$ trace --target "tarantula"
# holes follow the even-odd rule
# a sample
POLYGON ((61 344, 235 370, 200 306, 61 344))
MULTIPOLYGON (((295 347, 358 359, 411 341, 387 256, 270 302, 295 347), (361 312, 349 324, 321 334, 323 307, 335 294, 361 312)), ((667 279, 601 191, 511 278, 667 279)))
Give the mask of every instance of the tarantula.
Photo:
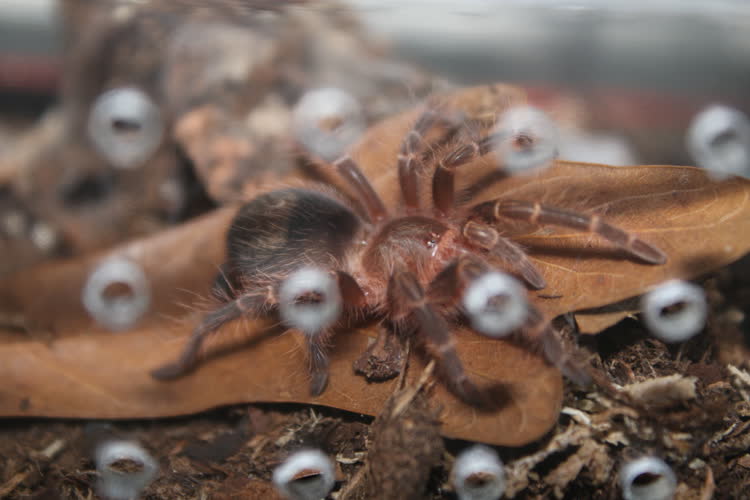
MULTIPOLYGON (((511 270, 531 289, 544 289, 546 281, 521 246, 503 235, 505 221, 522 221, 541 226, 560 226, 599 235, 635 258, 649 264, 663 264, 667 257, 657 248, 596 215, 586 215, 527 200, 503 198, 477 202, 477 193, 508 175, 501 163, 466 189, 456 188, 459 174, 493 151, 499 132, 489 132, 499 110, 494 109, 491 118, 471 119, 435 98, 427 104, 401 143, 399 155, 391 161, 397 171, 398 201, 387 204, 349 154, 322 168, 337 179, 331 185, 315 184, 264 193, 242 206, 228 230, 226 261, 216 287, 223 291, 224 302, 199 323, 179 360, 151 372, 156 379, 172 379, 194 368, 203 341, 226 323, 244 315, 255 317, 278 313, 284 325, 304 332, 309 354, 312 396, 323 393, 328 379, 327 347, 335 326, 348 318, 367 316, 381 319, 380 335, 354 366, 369 379, 386 379, 399 373, 400 340, 414 334, 434 360, 449 389, 464 401, 480 406, 486 403, 486 394, 467 376, 454 347, 450 326, 468 315, 475 330, 494 337, 513 329, 542 348, 549 360, 574 377, 584 378, 586 374, 567 366, 566 355, 551 324, 529 303, 520 321, 488 326, 482 307, 472 311, 465 298, 470 291, 488 311, 500 306, 498 290, 486 285, 488 277, 497 276, 496 266, 511 270)), ((510 138, 516 148, 534 147, 534 136, 525 132, 510 138)))

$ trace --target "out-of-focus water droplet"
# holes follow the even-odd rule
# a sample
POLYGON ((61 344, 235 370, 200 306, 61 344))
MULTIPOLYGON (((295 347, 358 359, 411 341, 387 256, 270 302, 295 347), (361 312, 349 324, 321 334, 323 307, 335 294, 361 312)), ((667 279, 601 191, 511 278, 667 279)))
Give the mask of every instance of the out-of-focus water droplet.
POLYGON ((135 87, 123 87, 106 91, 97 98, 90 111, 88 122, 88 135, 95 148, 109 163, 118 168, 133 168, 143 165, 157 150, 162 140, 164 127, 160 110, 148 95, 135 87))
POLYGON ((705 325, 708 312, 705 294, 701 287, 681 280, 672 280, 658 286, 658 287, 644 295, 641 302, 644 320, 651 333, 662 341, 670 343, 685 341, 701 331, 705 325))
POLYGON ((661 459, 657 457, 645 456, 624 464, 620 471, 619 480, 622 491, 622 495, 625 500, 669 500, 673 498, 677 483, 675 475, 671 468, 661 459))
POLYGON ((97 447, 95 454, 95 462, 99 476, 97 482, 97 492, 101 497, 113 500, 130 500, 138 498, 139 494, 151 483, 158 473, 158 465, 151 455, 138 444, 130 441, 113 440, 104 442, 97 447), (116 464, 128 462, 129 469, 122 471, 116 464))
POLYGON ((150 287, 147 277, 139 265, 123 257, 114 256, 103 260, 93 271, 89 276, 82 293, 82 299, 84 306, 90 315, 100 324, 110 330, 115 331, 125 330, 133 327, 147 310, 150 303, 150 287))
POLYGON ((337 320, 341 312, 342 300, 337 283, 330 274, 321 269, 306 267, 294 272, 281 284, 279 292, 279 308, 282 319, 287 325, 299 329, 309 335, 314 335, 319 333, 337 320))
POLYGON ((452 472, 452 480, 459 500, 496 500, 501 497, 505 489, 505 475, 503 465, 496 452, 490 448, 482 445, 476 445, 460 453, 454 464, 452 472))
POLYGON ((292 122, 295 138, 310 151, 326 161, 331 162, 343 155, 350 146, 359 138, 366 128, 366 124, 363 111, 358 101, 348 93, 338 88, 322 88, 309 91, 302 96, 294 108, 292 122))
POLYGON ((41 250, 45 252, 52 252, 58 244, 58 233, 49 225, 41 222, 37 222, 32 226, 30 236, 35 245, 41 250))
POLYGON ((714 105, 702 111, 694 117, 687 133, 687 148, 699 166, 707 170, 710 176, 718 180, 725 178, 732 175, 750 177, 750 121, 747 116, 739 111, 726 106, 714 105))
POLYGON ((318 450, 311 449, 299 451, 291 455, 273 471, 273 482, 277 489, 286 497, 293 500, 320 500, 326 497, 335 484, 335 477, 333 463, 325 454, 318 450))
POLYGON ((491 271, 480 276, 467 287, 463 297, 463 306, 471 322, 473 328, 482 334, 492 337, 504 337, 521 326, 528 316, 528 307, 525 288, 514 278, 509 275, 495 271, 491 271))
POLYGON ((531 107, 513 107, 500 114, 492 136, 496 137, 495 149, 501 168, 513 174, 530 172, 550 166, 557 155, 560 141, 558 129, 552 120, 541 110, 531 107))

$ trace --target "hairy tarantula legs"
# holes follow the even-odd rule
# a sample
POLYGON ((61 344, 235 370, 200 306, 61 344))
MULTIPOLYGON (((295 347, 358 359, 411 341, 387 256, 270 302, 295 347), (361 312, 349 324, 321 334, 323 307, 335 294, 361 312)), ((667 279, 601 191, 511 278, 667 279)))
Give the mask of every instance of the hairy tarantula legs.
POLYGON ((414 210, 419 208, 418 183, 418 177, 421 166, 421 155, 430 143, 424 138, 431 129, 439 124, 448 128, 443 138, 450 136, 457 131, 464 119, 455 112, 451 114, 434 106, 430 106, 423 112, 402 142, 398 158, 398 166, 399 182, 403 198, 407 208, 414 210))
POLYGON ((254 294, 245 294, 224 304, 204 317, 200 324, 196 327, 188 343, 177 361, 165 365, 152 371, 151 376, 159 380, 169 380, 177 378, 189 372, 195 367, 201 347, 208 337, 217 333, 223 325, 245 315, 258 316, 269 299, 268 295, 254 294))
MULTIPOLYGON (((432 190, 433 200, 437 209, 444 214, 450 214, 456 203, 455 176, 456 169, 469 162, 488 153, 492 148, 494 136, 488 136, 481 139, 471 141, 470 143, 461 145, 446 155, 439 163, 433 175, 432 184, 432 190)), ((498 169, 494 174, 499 174, 501 178, 508 175, 498 169)))
MULTIPOLYGON (((309 354, 309 371, 311 375, 310 393, 315 396, 321 394, 327 385, 329 361, 326 349, 327 341, 331 333, 330 327, 340 318, 344 303, 340 276, 349 276, 344 273, 339 273, 336 279, 323 269, 311 267, 305 267, 292 272, 279 286, 279 309, 281 318, 286 325, 300 331, 304 334, 309 354)), ((349 285, 355 282, 352 277, 352 282, 345 282, 349 285)))
POLYGON ((414 326, 434 359, 438 362, 438 369, 442 374, 452 392, 465 401, 476 406, 485 406, 486 402, 481 391, 468 377, 459 358, 446 321, 428 301, 423 289, 414 275, 408 271, 396 270, 391 277, 388 288, 388 297, 396 320, 403 319, 409 324, 414 326))
POLYGON ((178 360, 150 372, 153 377, 160 380, 170 380, 188 373, 196 365, 201 348, 207 338, 220 333, 220 329, 226 324, 242 316, 259 317, 268 309, 277 307, 285 324, 300 331, 304 334, 309 354, 311 381, 311 395, 320 395, 325 388, 328 378, 328 357, 326 351, 326 344, 331 332, 329 327, 339 318, 342 307, 361 307, 365 296, 352 276, 339 270, 333 278, 327 271, 315 268, 302 268, 290 274, 288 278, 281 282, 277 294, 270 286, 263 292, 246 293, 230 300, 205 316, 194 332, 178 360))
MULTIPOLYGON (((151 373, 156 379, 172 379, 187 373, 195 364, 205 340, 219 332, 225 324, 241 316, 256 318, 277 312, 285 325, 304 334, 309 354, 312 394, 317 395, 324 390, 328 377, 328 359, 325 344, 344 307, 357 309, 365 305, 365 296, 354 278, 344 271, 336 271, 344 254, 361 227, 361 221, 344 202, 329 193, 310 189, 288 188, 263 194, 241 207, 227 233, 227 259, 214 285, 214 295, 223 302, 216 311, 207 314, 195 330, 180 359, 151 373)), ((357 165, 344 166, 356 181, 359 175, 357 165)), ((359 186, 370 187, 365 178, 359 186)))
MULTIPOLYGON (((519 332, 526 340, 540 349, 549 363, 556 367, 568 378, 580 385, 588 385, 591 379, 585 363, 580 358, 573 347, 564 344, 558 333, 546 318, 531 304, 527 302, 524 324, 520 327, 519 332)), ((471 284, 488 273, 492 272, 492 268, 480 258, 472 255, 463 255, 444 268, 431 283, 427 294, 431 302, 442 307, 449 307, 457 301, 471 284)))
POLYGON ((339 174, 354 190, 364 205, 367 212, 367 216, 371 222, 377 222, 383 220, 388 214, 387 210, 380 197, 375 191, 367 178, 356 163, 348 156, 344 156, 334 162, 339 174))
POLYGON ((327 342, 332 332, 329 326, 338 318, 341 308, 347 308, 354 309, 363 307, 366 301, 364 293, 354 278, 344 271, 336 271, 336 283, 331 282, 328 288, 319 281, 306 291, 302 289, 293 299, 294 303, 305 298, 306 293, 317 295, 318 304, 314 306, 318 309, 318 317, 323 315, 322 309, 337 310, 334 318, 332 314, 328 319, 311 328, 301 328, 305 325, 296 324, 288 318, 289 313, 283 314, 287 316, 286 321, 304 332, 309 355, 309 371, 311 376, 310 389, 311 395, 316 396, 321 395, 327 386, 329 369, 329 360, 327 352, 327 342), (321 299, 321 293, 328 296, 321 299))
POLYGON ((471 211, 487 220, 501 220, 505 218, 526 221, 534 224, 559 226, 599 235, 621 248, 631 255, 637 257, 650 264, 664 264, 667 259, 666 255, 658 248, 642 240, 633 234, 606 222, 599 215, 588 215, 544 205, 537 202, 533 202, 514 200, 497 200, 479 204, 471 211))
POLYGON ((592 380, 587 363, 581 358, 579 350, 573 346, 565 344, 559 333, 549 321, 542 315, 540 311, 529 304, 529 319, 522 332, 526 339, 538 345, 548 362, 559 369, 564 376, 580 386, 588 386, 592 380))
POLYGON ((546 287, 546 282, 539 271, 534 265, 521 247, 509 240, 500 236, 497 230, 489 225, 470 220, 462 227, 462 234, 471 244, 487 251, 489 256, 497 258, 518 270, 523 280, 532 288, 538 290, 546 287))

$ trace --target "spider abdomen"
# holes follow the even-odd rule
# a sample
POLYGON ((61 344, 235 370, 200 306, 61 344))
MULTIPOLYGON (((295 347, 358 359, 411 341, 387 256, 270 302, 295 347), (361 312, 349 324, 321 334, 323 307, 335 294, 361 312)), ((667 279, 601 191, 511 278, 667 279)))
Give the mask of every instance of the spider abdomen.
POLYGON ((256 284, 272 277, 285 276, 296 269, 308 265, 331 269, 349 248, 361 225, 356 215, 340 201, 322 192, 295 188, 289 188, 264 194, 247 203, 241 208, 229 230, 227 238, 227 272, 232 280, 240 276, 243 282, 256 284))

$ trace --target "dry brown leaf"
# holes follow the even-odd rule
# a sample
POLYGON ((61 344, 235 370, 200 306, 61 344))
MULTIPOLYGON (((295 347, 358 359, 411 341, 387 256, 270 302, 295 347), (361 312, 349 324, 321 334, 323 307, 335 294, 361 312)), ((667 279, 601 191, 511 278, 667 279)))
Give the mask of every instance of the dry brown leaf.
MULTIPOLYGON (((147 372, 176 357, 199 314, 182 314, 175 303, 193 303, 196 294, 205 297, 222 257, 225 231, 233 210, 226 209, 194 222, 117 249, 141 263, 156 288, 152 312, 135 331, 116 334, 101 331, 84 315, 80 303, 80 288, 97 257, 43 266, 0 282, 0 307, 4 313, 22 313, 29 333, 9 332, 0 333, 0 414, 95 418, 138 418, 186 414, 223 404, 258 401, 289 401, 320 404, 375 415, 392 391, 394 382, 370 384, 353 374, 352 363, 374 335, 374 328, 338 333, 334 343, 329 387, 321 397, 310 398, 303 342, 295 335, 267 329, 268 323, 243 322, 227 325, 251 344, 207 358, 191 375, 170 383, 155 382, 147 372), (182 324, 176 317, 188 317, 182 324)), ((660 247, 670 258, 665 266, 649 266, 629 259, 595 238, 557 231, 510 228, 533 252, 533 257, 550 285, 535 295, 534 301, 549 317, 572 310, 594 308, 632 296, 667 278, 691 276, 723 264, 748 252, 750 237, 745 230, 750 222, 750 181, 710 182, 701 171, 687 167, 614 167, 560 162, 550 169, 528 177, 510 179, 494 185, 480 196, 482 200, 500 196, 541 201, 563 207, 599 213, 660 247)), ((538 356, 513 343, 486 339, 465 330, 457 333, 459 353, 471 375, 483 384, 502 383, 511 395, 511 403, 494 413, 483 413, 464 405, 438 384, 432 398, 442 406, 445 435, 505 445, 521 445, 541 436, 555 423, 562 398, 561 376, 538 356)), ((401 141, 418 110, 393 118, 371 130, 351 154, 394 207, 395 157, 401 141)), ((491 157, 464 168, 468 174, 463 181, 466 186, 491 168, 491 157)), ((457 94, 464 109, 479 101, 479 111, 487 107, 482 89, 457 94)), ((518 98, 496 89, 488 100, 495 109, 518 98)), ((417 358, 409 371, 409 378, 418 377, 423 361, 417 358)))
MULTIPOLYGON (((672 278, 691 278, 730 263, 750 251, 750 181, 740 178, 719 182, 710 180, 703 170, 695 167, 651 165, 617 166, 557 161, 553 167, 530 175, 520 175, 503 180, 486 189, 473 200, 480 202, 499 198, 535 201, 562 208, 604 216, 607 221, 628 230, 664 251, 668 257, 666 265, 648 265, 631 258, 596 236, 559 228, 541 228, 516 224, 507 227, 505 233, 529 249, 532 259, 544 276, 549 286, 532 294, 537 305, 551 317, 571 311, 587 310, 590 321, 599 314, 612 315, 610 309, 594 310, 640 294, 650 287, 672 278)), ((419 114, 419 110, 404 114, 401 120, 389 120, 373 127, 352 154, 380 192, 385 193, 387 206, 396 206, 399 195, 397 169, 384 167, 394 164, 403 138, 419 114)), ((486 108, 498 110, 525 101, 515 88, 496 85, 465 90, 449 97, 447 102, 480 116, 486 108)), ((482 159, 460 168, 462 177, 457 179, 458 189, 467 188, 486 176, 498 163, 490 153, 482 159)))
MULTIPOLYGON (((253 344, 203 362, 197 372, 172 383, 154 382, 148 371, 178 355, 199 314, 192 314, 189 322, 178 322, 179 306, 196 300, 196 293, 204 297, 223 257, 224 233, 234 209, 225 209, 192 223, 121 247, 114 252, 138 261, 156 286, 152 310, 138 329, 122 333, 107 333, 87 318, 80 303, 80 291, 89 272, 101 256, 49 265, 15 276, 0 284, 0 304, 6 307, 16 303, 29 323, 29 333, 0 332, 0 375, 6 382, 0 390, 0 414, 92 418, 144 418, 192 413, 220 405, 249 401, 268 401, 314 403, 376 416, 393 389, 394 381, 372 385, 352 372, 352 363, 366 348, 375 328, 339 333, 332 353, 330 384, 323 396, 310 398, 303 340, 290 333, 280 334, 261 322, 240 322, 229 326, 253 344)), ((445 435, 507 445, 521 445, 540 436, 555 422, 562 394, 560 375, 539 357, 510 342, 494 341, 468 331, 460 332, 459 352, 470 374, 482 384, 504 383, 514 400, 499 413, 484 413, 464 405, 442 387, 435 389, 434 399, 445 408, 442 414, 445 435)), ((423 367, 421 360, 415 360, 409 378, 416 377, 423 367)))
MULTIPOLYGON (((221 257, 222 234, 232 210, 224 210, 194 223, 123 247, 120 251, 139 261, 147 274, 158 284, 153 311, 143 322, 143 327, 123 333, 107 333, 85 318, 79 304, 80 287, 94 259, 51 266, 1 284, 3 305, 9 299, 20 300, 39 315, 53 314, 45 326, 52 334, 40 340, 18 332, 6 332, 0 339, 0 375, 5 382, 0 390, 0 415, 26 415, 93 418, 143 418, 191 413, 216 406, 246 401, 289 401, 320 404, 375 416, 393 390, 395 381, 372 385, 352 372, 352 362, 367 346, 369 337, 376 335, 373 328, 338 334, 332 354, 330 384, 322 397, 310 397, 303 339, 290 333, 280 333, 265 322, 239 322, 227 327, 242 331, 252 344, 203 362, 196 372, 172 383, 156 382, 148 372, 168 359, 177 358, 197 314, 185 325, 161 314, 186 296, 185 287, 205 293, 221 257), (38 294, 40 284, 45 282, 45 293, 38 294), (184 255, 174 254, 175 248, 185 249, 184 255), (196 276, 203 278, 201 286, 196 287, 196 276)), ((562 391, 558 373, 537 356, 511 343, 494 341, 466 331, 459 333, 459 352, 472 376, 483 383, 502 382, 508 386, 514 401, 499 414, 483 413, 466 406, 440 386, 433 396, 445 408, 442 415, 445 435, 517 446, 537 437, 554 423, 562 391)), ((417 359, 410 370, 410 378, 418 375, 424 365, 417 359)))
POLYGON ((536 262, 547 279, 549 287, 537 293, 541 305, 550 315, 603 306, 640 294, 650 287, 671 278, 691 278, 730 263, 747 253, 750 247, 750 181, 735 179, 721 183, 710 181, 702 170, 690 167, 650 166, 617 167, 568 163, 559 163, 541 182, 527 185, 514 192, 513 197, 531 198, 562 189, 574 179, 574 184, 570 189, 586 199, 579 203, 568 204, 577 209, 606 216, 607 220, 624 228, 658 247, 668 255, 668 263, 660 266, 645 265, 632 259, 625 258, 617 251, 593 238, 568 231, 557 231, 551 235, 541 231, 523 237, 519 240, 533 250, 536 262), (557 299, 544 299, 548 295, 563 295, 557 299))

